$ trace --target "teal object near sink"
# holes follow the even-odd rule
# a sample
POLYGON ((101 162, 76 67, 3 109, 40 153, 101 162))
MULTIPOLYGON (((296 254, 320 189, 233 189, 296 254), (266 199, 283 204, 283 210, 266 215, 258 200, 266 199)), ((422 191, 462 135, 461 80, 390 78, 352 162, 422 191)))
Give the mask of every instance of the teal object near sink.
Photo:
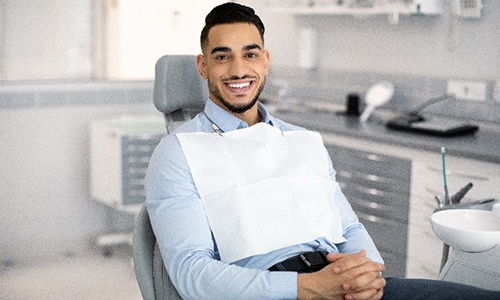
POLYGON ((500 216, 496 216, 493 212, 489 211, 470 209, 450 209, 435 212, 431 217, 432 227, 437 237, 446 244, 459 250, 469 252, 483 252, 493 248, 500 243, 500 216))

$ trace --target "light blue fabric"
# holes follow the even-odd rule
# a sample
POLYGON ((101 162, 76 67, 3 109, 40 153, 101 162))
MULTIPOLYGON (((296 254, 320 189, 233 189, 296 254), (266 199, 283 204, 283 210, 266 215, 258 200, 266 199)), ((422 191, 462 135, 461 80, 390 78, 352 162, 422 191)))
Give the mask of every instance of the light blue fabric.
MULTIPOLYGON (((191 176, 189 168, 175 133, 188 132, 214 132, 208 117, 224 132, 249 127, 246 123, 208 100, 205 107, 206 116, 200 113, 192 120, 178 128, 176 132, 163 138, 152 156, 146 180, 147 199, 146 203, 153 229, 159 244, 166 268, 172 281, 183 299, 297 299, 297 272, 268 272, 268 268, 285 259, 307 251, 318 251, 354 253, 364 249, 373 261, 383 262, 372 240, 356 216, 341 190, 337 188, 334 198, 342 217, 343 234, 347 241, 336 245, 323 238, 304 244, 292 246, 265 254, 246 258, 228 265, 219 261, 218 253, 210 229, 204 209, 191 176)), ((265 107, 259 103, 259 111, 264 122, 280 128, 284 131, 304 129, 287 123, 271 116, 265 107)), ((330 161, 330 177, 335 181, 335 172, 330 161)))

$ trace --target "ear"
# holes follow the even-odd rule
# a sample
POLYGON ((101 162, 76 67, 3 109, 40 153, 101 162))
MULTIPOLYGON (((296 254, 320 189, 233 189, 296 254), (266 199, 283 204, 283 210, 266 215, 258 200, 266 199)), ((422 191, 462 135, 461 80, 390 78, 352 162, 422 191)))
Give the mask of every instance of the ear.
POLYGON ((198 71, 201 77, 205 80, 207 79, 207 70, 205 61, 205 57, 201 54, 200 54, 196 56, 196 62, 198 71))
POLYGON ((270 67, 270 54, 268 50, 266 50, 268 49, 264 50, 264 56, 266 63, 265 70, 265 74, 267 75, 269 71, 270 67))

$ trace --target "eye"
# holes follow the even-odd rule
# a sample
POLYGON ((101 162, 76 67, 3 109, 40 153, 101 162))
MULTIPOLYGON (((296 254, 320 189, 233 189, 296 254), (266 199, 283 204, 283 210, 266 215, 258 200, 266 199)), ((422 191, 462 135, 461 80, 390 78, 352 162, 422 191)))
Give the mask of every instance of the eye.
POLYGON ((228 59, 229 59, 229 55, 221 54, 217 55, 216 54, 215 59, 219 61, 224 61, 228 59))
POLYGON ((247 54, 247 57, 250 58, 257 58, 258 56, 258 54, 256 53, 251 52, 247 54))

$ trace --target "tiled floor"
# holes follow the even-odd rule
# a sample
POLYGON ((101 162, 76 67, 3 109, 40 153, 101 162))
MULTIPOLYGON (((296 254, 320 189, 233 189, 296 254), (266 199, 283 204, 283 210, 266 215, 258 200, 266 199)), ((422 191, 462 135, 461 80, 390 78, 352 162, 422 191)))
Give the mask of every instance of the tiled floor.
POLYGON ((47 261, 23 265, 16 264, 12 265, 0 265, 0 300, 38 300, 42 299, 87 300, 91 299, 122 300, 138 300, 142 299, 135 277, 131 256, 118 254, 110 257, 105 257, 96 252, 78 257, 63 257, 55 261, 47 261))

